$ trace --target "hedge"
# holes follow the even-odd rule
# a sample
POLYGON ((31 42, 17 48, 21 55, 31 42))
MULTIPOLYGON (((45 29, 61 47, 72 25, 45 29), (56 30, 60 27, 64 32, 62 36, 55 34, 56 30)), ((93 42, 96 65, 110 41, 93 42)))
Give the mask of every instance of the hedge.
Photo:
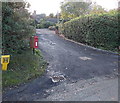
POLYGON ((54 26, 55 24, 55 23, 44 21, 39 24, 37 24, 36 28, 39 29, 44 28, 48 28, 50 26, 54 26))
POLYGON ((118 33, 119 32, 118 22, 118 16, 120 15, 117 11, 113 11, 115 12, 109 13, 109 12, 104 14, 94 15, 88 15, 80 17, 78 17, 69 21, 64 23, 65 24, 60 24, 59 27, 60 33, 64 34, 66 38, 72 39, 78 42, 83 43, 87 45, 94 46, 92 47, 102 48, 108 50, 116 51, 118 47, 120 44, 118 41, 120 37, 118 33))

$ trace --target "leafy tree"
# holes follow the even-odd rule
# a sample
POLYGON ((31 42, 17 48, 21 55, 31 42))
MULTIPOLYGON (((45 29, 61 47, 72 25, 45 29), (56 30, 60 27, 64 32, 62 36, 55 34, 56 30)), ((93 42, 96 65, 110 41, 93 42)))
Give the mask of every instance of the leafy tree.
POLYGON ((118 7, 117 9, 113 9, 109 10, 109 13, 114 14, 116 14, 116 12, 120 12, 118 7))
POLYGON ((98 14, 107 12, 102 6, 98 5, 95 3, 91 6, 91 9, 90 14, 98 14))
POLYGON ((25 2, 2 2, 2 27, 3 43, 3 52, 6 53, 22 53, 22 51, 26 49, 28 47, 28 43, 27 39, 34 33, 34 27, 30 25, 33 21, 31 20, 30 15, 28 12, 27 8, 29 7, 29 4, 25 2))
POLYGON ((61 18, 64 19, 70 19, 83 15, 88 14, 88 12, 90 9, 91 2, 68 2, 61 5, 61 18))
POLYGON ((49 15, 50 18, 53 18, 54 16, 53 12, 52 14, 51 12, 49 15))

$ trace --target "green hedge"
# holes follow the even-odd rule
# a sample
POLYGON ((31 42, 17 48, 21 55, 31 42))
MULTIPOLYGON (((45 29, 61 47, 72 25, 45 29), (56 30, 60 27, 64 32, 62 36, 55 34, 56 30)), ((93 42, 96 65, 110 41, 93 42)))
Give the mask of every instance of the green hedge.
POLYGON ((118 40, 120 36, 118 34, 118 19, 119 13, 117 11, 113 11, 115 12, 102 14, 96 15, 89 15, 81 17, 76 18, 71 20, 72 21, 65 22, 64 24, 60 24, 59 27, 60 33, 64 34, 66 38, 72 39, 81 43, 82 43, 99 48, 102 48, 108 50, 116 51, 120 43, 118 43, 118 40))
POLYGON ((36 28, 39 29, 44 28, 48 28, 50 26, 54 26, 55 24, 55 23, 44 21, 39 24, 37 24, 36 28))

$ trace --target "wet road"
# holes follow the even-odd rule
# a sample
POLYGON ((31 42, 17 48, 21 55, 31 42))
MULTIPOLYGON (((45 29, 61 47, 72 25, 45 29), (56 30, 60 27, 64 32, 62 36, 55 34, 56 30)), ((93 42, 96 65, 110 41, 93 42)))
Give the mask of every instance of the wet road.
POLYGON ((41 50, 44 57, 47 61, 49 64, 46 73, 42 78, 38 78, 30 83, 24 84, 18 88, 9 91, 3 95, 3 100, 10 100, 17 101, 15 100, 24 101, 39 101, 44 100, 42 101, 50 100, 48 101, 54 100, 52 101, 57 100, 57 101, 62 100, 75 101, 94 100, 111 101, 117 101, 118 99, 118 82, 116 74, 117 73, 118 63, 118 59, 117 55, 101 51, 96 50, 83 45, 79 45, 75 43, 65 40, 54 34, 54 31, 50 31, 46 29, 40 29, 36 32, 39 37, 39 49, 41 50), (53 77, 59 77, 55 80, 60 81, 57 83, 53 83, 53 77))

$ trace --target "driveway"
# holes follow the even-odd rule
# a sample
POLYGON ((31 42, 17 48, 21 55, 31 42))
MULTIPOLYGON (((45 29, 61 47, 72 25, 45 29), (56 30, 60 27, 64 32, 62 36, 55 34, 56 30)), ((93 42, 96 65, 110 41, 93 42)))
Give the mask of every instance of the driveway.
POLYGON ((50 31, 46 29, 38 29, 36 30, 38 37, 39 35, 39 48, 41 51, 45 59, 49 64, 45 75, 30 82, 31 83, 24 84, 15 89, 9 90, 4 94, 3 95, 3 100, 5 101, 9 100, 10 101, 117 101, 118 99, 118 79, 117 75, 118 69, 118 56, 114 54, 107 52, 102 51, 88 47, 83 45, 79 45, 75 43, 65 40, 54 33, 54 31, 50 31))

